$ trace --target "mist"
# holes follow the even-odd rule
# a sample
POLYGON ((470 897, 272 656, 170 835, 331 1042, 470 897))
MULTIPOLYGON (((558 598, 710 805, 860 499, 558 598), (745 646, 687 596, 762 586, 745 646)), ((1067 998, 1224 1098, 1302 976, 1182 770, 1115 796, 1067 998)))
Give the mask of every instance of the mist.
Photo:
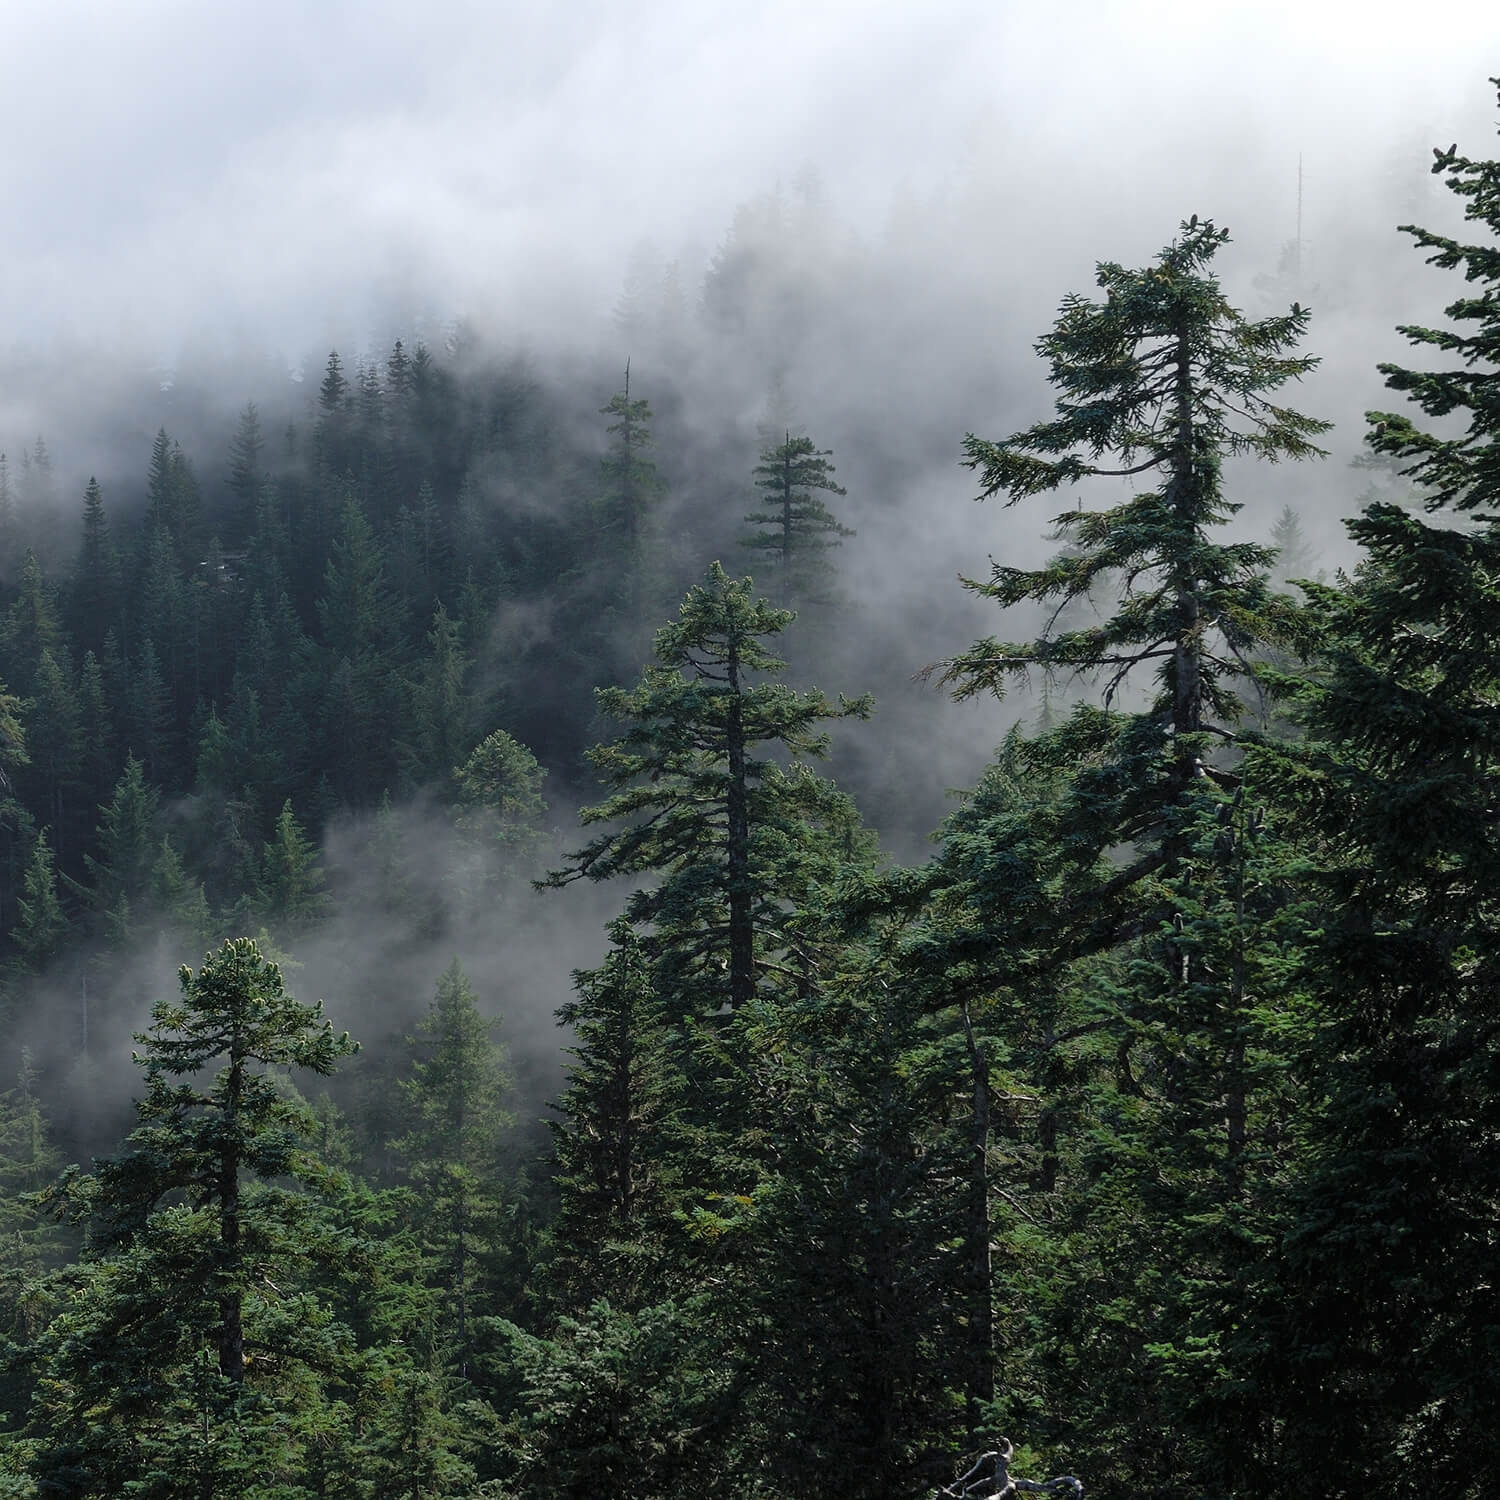
MULTIPOLYGON (((1262 540, 1283 505, 1294 505, 1325 567, 1348 561, 1340 521, 1358 506, 1361 413, 1383 401, 1376 361, 1401 353, 1395 323, 1424 321, 1452 294, 1394 230, 1397 223, 1453 224, 1453 207, 1428 173, 1433 145, 1489 149, 1500 26, 1487 4, 1365 5, 1355 24, 1334 7, 1068 1, 1043 8, 932 0, 927 3, 612 7, 588 0, 557 12, 513 4, 156 4, 61 3, 10 17, 0 85, 26 140, 0 166, 10 272, 0 286, 0 444, 14 459, 45 433, 53 474, 29 521, 34 544, 59 567, 71 559, 82 484, 97 474, 120 515, 141 507, 152 434, 164 425, 218 486, 236 413, 255 400, 271 435, 309 419, 324 359, 382 360, 394 339, 424 341, 459 368, 503 367, 544 393, 547 419, 589 463, 604 443, 599 410, 624 377, 655 406, 657 451, 670 491, 663 522, 695 563, 669 582, 681 592, 716 555, 736 572, 751 469, 769 433, 804 431, 833 453, 851 537, 837 556, 846 613, 821 633, 815 674, 788 635, 794 675, 832 691, 878 693, 876 721, 838 734, 829 770, 873 807, 890 857, 919 860, 953 789, 970 785, 1008 726, 1037 708, 1028 696, 953 705, 920 672, 1001 625, 956 579, 1046 557, 1049 507, 977 507, 958 453, 966 431, 996 437, 1046 416, 1051 400, 1033 345, 1068 292, 1091 290, 1096 260, 1142 264, 1194 213, 1231 228, 1219 266, 1232 299, 1256 314, 1311 304, 1310 350, 1324 362, 1290 399, 1336 424, 1324 462, 1235 473, 1239 531, 1262 540)), ((418 798, 398 811, 430 884, 397 921, 375 915, 355 819, 331 822, 322 851, 341 915, 297 954, 293 988, 359 1033, 398 1036, 420 1012, 449 957, 460 956, 505 1034, 534 1103, 556 1086, 559 1039, 552 1021, 573 968, 596 959, 618 891, 532 895, 521 880, 498 908, 453 892, 453 833, 418 798)), ((184 956, 141 953, 140 1003, 95 1026, 94 1051, 122 1062, 149 1003, 184 956)), ((548 506, 582 469, 540 486, 479 472, 478 503, 512 515, 548 506)), ((492 660, 559 628, 545 609, 507 604, 490 623, 492 660)), ((568 848, 573 803, 589 796, 576 767, 555 766, 552 848, 568 848)))

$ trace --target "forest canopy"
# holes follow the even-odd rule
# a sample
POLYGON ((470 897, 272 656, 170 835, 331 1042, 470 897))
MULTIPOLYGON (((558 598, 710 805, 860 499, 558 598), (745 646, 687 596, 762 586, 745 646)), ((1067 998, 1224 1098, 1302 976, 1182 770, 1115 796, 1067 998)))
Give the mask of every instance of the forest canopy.
MULTIPOLYGON (((1104 259, 1036 337, 1036 407, 1009 436, 953 431, 952 457, 1016 526, 961 582, 994 624, 933 660, 896 655, 877 589, 844 559, 875 505, 771 369, 759 432, 702 442, 678 288, 631 289, 620 322, 658 357, 601 389, 455 338, 326 357, 319 378, 246 401, 229 428, 159 429, 140 444, 135 482, 89 477, 64 528, 50 436, 0 456, 0 990, 10 1088, 0 1093, 0 1490, 31 1496, 765 1497, 1005 1495, 1015 1471, 1097 1494, 1482 1496, 1500 1484, 1495 1229, 1500 1183, 1500 164, 1452 146, 1433 159, 1465 230, 1403 229, 1453 293, 1442 323, 1397 329, 1371 381, 1361 508, 1344 521, 1356 561, 1329 575, 1290 503, 1261 527, 1244 497, 1293 466, 1316 471, 1330 424, 1299 397, 1318 361, 1316 301, 1245 310, 1225 286, 1229 230, 1194 215, 1140 266, 1104 259), (1009 730, 917 858, 894 852, 913 809, 943 794, 922 754, 881 758, 880 691, 1007 699, 1009 730), (835 679, 865 637, 885 656, 872 683, 835 679), (555 996, 535 955, 581 959, 555 996), (1018 538, 1047 531, 1040 564, 1018 538)), ((732 236, 702 291, 704 333, 741 354, 812 313, 795 264, 732 236)))

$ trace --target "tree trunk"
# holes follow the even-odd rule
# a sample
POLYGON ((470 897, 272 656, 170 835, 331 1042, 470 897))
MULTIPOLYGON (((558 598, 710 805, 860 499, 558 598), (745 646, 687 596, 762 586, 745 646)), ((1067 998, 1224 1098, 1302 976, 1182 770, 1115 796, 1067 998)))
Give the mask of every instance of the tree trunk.
POLYGON ((220 1160, 219 1183, 221 1263, 219 1366, 221 1373, 236 1384, 243 1383, 245 1375, 244 1343, 242 1322, 240 1185, 239 1180, 240 1156, 236 1135, 238 1127, 244 1062, 236 1055, 231 1061, 225 1110, 225 1123, 229 1141, 220 1160))
POLYGON ((737 654, 732 647, 726 667, 730 691, 726 728, 728 779, 726 800, 727 826, 727 892, 729 912, 729 949, 730 1005, 737 1010, 752 998, 754 987, 753 958, 753 929, 749 872, 749 834, 745 736, 737 654))
MULTIPOLYGON (((1193 774, 1194 753, 1182 747, 1182 738, 1197 734, 1202 728, 1202 691, 1200 650, 1200 605, 1198 580, 1190 563, 1184 560, 1175 565, 1173 583, 1179 615, 1174 655, 1173 731, 1179 742, 1175 778, 1179 793, 1193 774)), ((1176 431, 1170 486, 1173 513, 1182 526, 1184 536, 1197 530, 1194 455, 1192 352, 1185 325, 1178 332, 1175 366, 1175 409, 1176 431)))
POLYGON ((967 1362, 966 1413, 971 1443, 980 1439, 980 1407, 994 1399, 994 1373, 992 1268, 988 1178, 988 1151, 990 1132, 990 1081, 988 1060, 977 1042, 966 1000, 962 1010, 965 1039, 971 1068, 972 1108, 970 1127, 970 1175, 966 1218, 970 1274, 970 1354, 967 1362))

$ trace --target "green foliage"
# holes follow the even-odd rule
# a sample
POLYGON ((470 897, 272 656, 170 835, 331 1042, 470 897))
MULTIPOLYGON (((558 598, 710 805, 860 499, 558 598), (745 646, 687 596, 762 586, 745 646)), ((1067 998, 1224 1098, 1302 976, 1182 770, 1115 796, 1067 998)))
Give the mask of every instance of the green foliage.
POLYGON ((834 481, 830 450, 819 450, 807 436, 792 437, 789 431, 780 444, 765 448, 753 473, 765 510, 746 516, 746 521, 769 529, 746 538, 744 545, 765 553, 775 567, 779 592, 788 601, 825 594, 831 570, 823 554, 854 532, 839 523, 818 492, 844 495, 848 492, 834 481))
POLYGON ((498 1026, 481 1015, 470 983, 456 959, 439 979, 433 1001, 409 1044, 412 1055, 409 1078, 400 1083, 407 1131, 393 1143, 418 1200, 418 1236, 428 1259, 427 1275, 444 1291, 441 1337, 458 1375, 467 1378, 473 1356, 475 1303, 494 1291, 487 1252, 502 1224, 503 1204, 496 1186, 502 1142, 511 1121, 505 1103, 509 1088, 503 1051, 493 1037, 498 1026))
POLYGON ((997 442, 967 437, 966 464, 980 472, 983 497, 1002 494, 1010 504, 1097 476, 1155 475, 1158 485, 1106 510, 1064 512, 1053 523, 1074 549, 1038 571, 996 564, 989 582, 965 581, 969 589, 1006 607, 1027 600, 1069 602, 1118 579, 1123 595, 1105 622, 1016 645, 986 639, 946 664, 942 677, 963 695, 1003 689, 1010 678, 1036 667, 1104 675, 1106 704, 1135 667, 1150 666, 1159 686, 1150 714, 1174 738, 1173 778, 1180 789, 1203 748, 1202 731, 1232 725, 1240 716, 1239 686, 1251 674, 1246 657, 1260 642, 1284 640, 1294 625, 1288 602, 1269 592, 1265 571, 1274 554, 1255 543, 1218 541, 1212 534, 1240 509, 1221 492, 1223 459, 1242 453, 1270 461, 1319 455, 1311 439, 1329 425, 1276 404, 1267 395, 1314 367, 1316 359, 1287 354, 1307 328, 1308 312, 1296 305, 1284 316, 1251 322, 1229 304, 1207 266, 1229 236, 1195 217, 1150 267, 1135 272, 1106 261, 1097 268, 1104 301, 1066 297, 1056 326, 1036 345, 1060 393, 1057 417, 997 442))
POLYGON ((631 922, 655 926, 662 960, 673 972, 670 987, 701 1014, 749 1001, 758 976, 780 969, 779 957, 812 963, 812 954, 798 949, 794 918, 819 876, 828 877, 860 844, 853 805, 831 785, 797 765, 786 771, 756 750, 774 745, 793 758, 826 754, 828 738, 817 726, 832 718, 868 716, 870 699, 832 701, 819 691, 798 692, 774 677, 784 665, 762 642, 784 630, 793 615, 754 598, 750 580, 733 581, 716 562, 683 602, 678 620, 657 632, 655 656, 634 690, 601 689, 600 708, 627 725, 620 739, 595 747, 589 758, 611 796, 579 814, 585 824, 625 824, 600 834, 548 877, 547 884, 655 872, 660 883, 633 893, 626 908, 631 922))
POLYGON ((1487 1414, 1500 1397, 1488 1351, 1500 1334, 1500 1305, 1489 1288, 1500 1072, 1499 949, 1495 902, 1500 876, 1494 828, 1500 617, 1500 418, 1498 412, 1500 165, 1447 150, 1433 164, 1485 235, 1479 244, 1408 227, 1432 264, 1461 272, 1472 288, 1446 309, 1453 327, 1402 329, 1423 356, 1420 369, 1382 364, 1388 383, 1437 425, 1429 431, 1409 414, 1371 413, 1370 445, 1426 491, 1429 520, 1389 502, 1373 502, 1348 528, 1365 553, 1348 591, 1319 593, 1326 658, 1299 696, 1312 744, 1277 761, 1285 796, 1324 855, 1318 892, 1327 915, 1306 973, 1322 1022, 1309 1054, 1308 1161, 1288 1201, 1294 1217, 1280 1268, 1257 1309, 1262 1389, 1290 1437, 1289 1459, 1316 1483, 1378 1488, 1398 1465, 1445 1494, 1482 1494, 1500 1479, 1500 1449, 1487 1414))
POLYGON ((457 818, 459 829, 482 844, 504 852, 524 852, 534 846, 539 836, 538 823, 548 807, 539 790, 547 775, 533 754, 504 730, 495 730, 482 741, 453 773, 459 811, 457 818))
POLYGON ((301 1144, 310 1128, 309 1111, 281 1085, 278 1071, 294 1067, 326 1075, 353 1046, 322 1020, 320 1008, 300 1005, 284 992, 279 970, 246 938, 210 954, 199 971, 182 968, 180 1000, 155 1005, 152 1028, 139 1038, 147 1089, 123 1152, 99 1163, 94 1177, 66 1176, 57 1200, 88 1223, 85 1261, 52 1283, 52 1318, 27 1351, 38 1373, 28 1466, 38 1485, 77 1494, 225 1494, 254 1474, 287 1487, 261 1493, 302 1493, 293 1487, 305 1449, 318 1431, 319 1378, 346 1365, 350 1336, 298 1282, 306 1265, 332 1253, 335 1235, 297 1184, 318 1185, 324 1174, 301 1144))
POLYGON ((59 896, 56 870, 46 829, 38 833, 23 881, 23 894, 18 898, 19 923, 10 934, 23 964, 32 972, 41 972, 63 949, 69 937, 69 923, 59 896))
POLYGON ((273 837, 264 845, 256 906, 260 914, 280 931, 291 932, 306 928, 326 912, 329 903, 316 847, 306 836, 288 800, 284 802, 276 821, 273 837))

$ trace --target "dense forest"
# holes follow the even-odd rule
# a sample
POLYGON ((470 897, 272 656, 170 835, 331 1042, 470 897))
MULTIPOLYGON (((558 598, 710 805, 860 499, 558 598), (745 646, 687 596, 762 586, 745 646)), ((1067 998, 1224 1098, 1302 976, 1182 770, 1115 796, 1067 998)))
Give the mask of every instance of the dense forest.
POLYGON ((673 373, 692 316, 745 346, 809 315, 810 288, 778 283, 731 237, 691 314, 677 275, 628 279, 616 322, 652 358, 601 400, 457 330, 433 348, 419 336, 268 391, 216 437, 200 412, 141 444, 138 472, 59 495, 51 434, 0 456, 0 930, 7 1090, 0 1094, 0 1491, 17 1496, 763 1497, 772 1500, 1008 1494, 1006 1474, 1079 1475, 1092 1495, 1480 1497, 1499 1483, 1500 858, 1500 165, 1449 148, 1433 162, 1472 232, 1403 231, 1454 288, 1441 325, 1400 327, 1370 385, 1366 505, 1346 523, 1356 563, 1323 570, 1291 505, 1259 539, 1234 520, 1263 466, 1318 462, 1327 426, 1294 393, 1316 364, 1316 324, 1300 301, 1249 314, 1220 286, 1229 233, 1195 216, 1143 267, 1104 260, 1034 345, 1053 406, 1009 436, 952 434, 979 495, 1050 535, 1048 561, 979 556, 965 589, 992 610, 996 633, 919 663, 929 697, 1021 699, 1025 710, 917 860, 881 851, 943 788, 905 786, 882 760, 870 682, 823 682, 881 608, 839 562, 862 517, 842 459, 774 387, 741 470, 694 437, 692 382, 673 373), (547 1037, 507 1031, 525 962, 492 994, 464 961, 473 933, 528 951, 594 929, 547 1037), (328 1003, 293 996, 311 954, 328 1003))

